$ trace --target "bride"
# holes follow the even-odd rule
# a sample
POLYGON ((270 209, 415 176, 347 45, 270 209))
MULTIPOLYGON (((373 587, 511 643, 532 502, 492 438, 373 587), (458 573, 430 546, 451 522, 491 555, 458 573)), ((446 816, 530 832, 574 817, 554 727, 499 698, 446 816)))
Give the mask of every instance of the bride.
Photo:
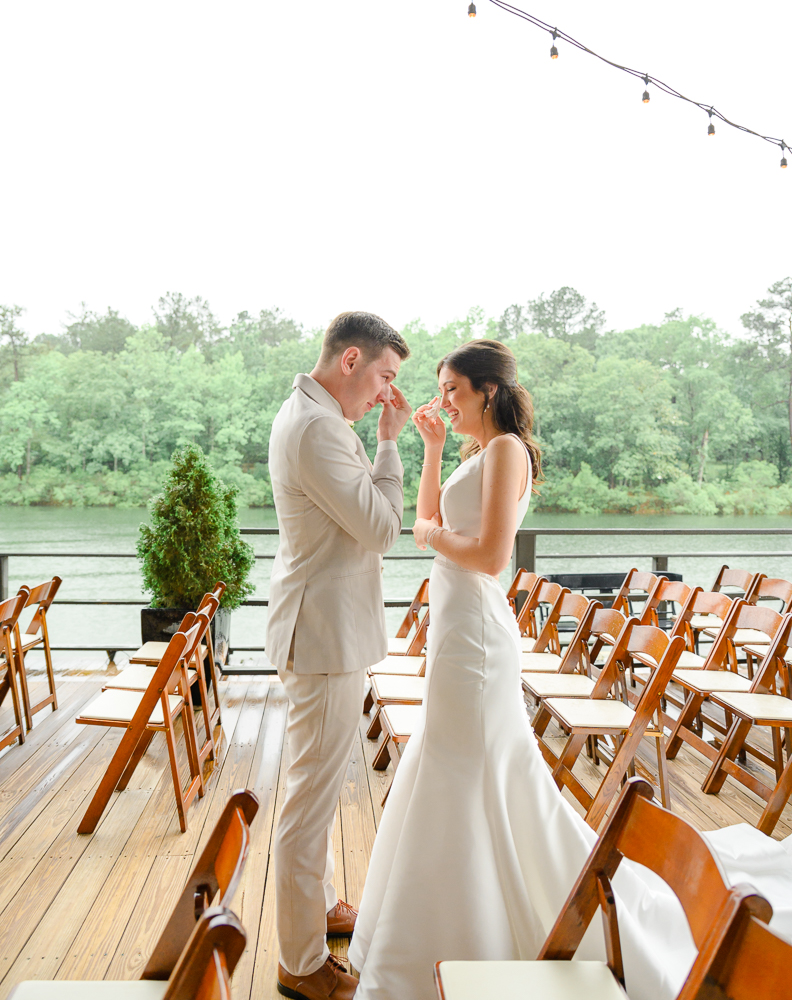
MULTIPOLYGON (((413 419, 426 447, 413 533, 418 547, 436 550, 428 593, 432 618, 428 635, 427 678, 422 721, 405 748, 377 834, 349 956, 361 975, 355 1000, 436 1000, 432 969, 437 960, 535 959, 597 837, 559 792, 541 756, 525 710, 520 683, 520 641, 516 622, 497 577, 508 564, 516 531, 527 510, 533 483, 540 473, 540 450, 531 435, 533 416, 530 394, 517 382, 516 360, 508 348, 497 341, 477 340, 457 348, 437 365, 440 398, 416 410, 413 419), (438 407, 445 409, 454 431, 469 438, 464 460, 441 488, 441 459, 446 432, 438 407)), ((624 863, 614 879, 629 993, 634 1000, 675 997, 695 955, 682 910, 671 891, 650 873, 624 863)), ((778 907, 779 884, 785 895, 781 916, 792 924, 792 861, 783 846, 744 826, 710 835, 733 881, 750 880, 778 907), (746 852, 759 856, 753 868, 746 864, 746 852)), ((580 958, 602 958, 602 934, 594 921, 578 953, 580 958)))

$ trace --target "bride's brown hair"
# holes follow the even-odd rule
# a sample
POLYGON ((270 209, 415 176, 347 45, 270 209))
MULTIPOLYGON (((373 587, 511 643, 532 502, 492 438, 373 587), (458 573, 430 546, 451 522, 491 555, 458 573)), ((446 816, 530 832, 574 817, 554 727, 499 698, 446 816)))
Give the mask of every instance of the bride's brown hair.
MULTIPOLYGON (((530 454, 534 485, 542 480, 540 447, 532 435, 534 414, 531 396, 517 380, 517 364, 513 352, 499 341, 481 339, 468 342, 445 356, 437 366, 438 377, 442 367, 447 367, 457 374, 469 379, 474 390, 483 394, 482 420, 484 410, 491 403, 493 422, 500 431, 514 434, 522 440, 530 454), (492 400, 487 388, 488 384, 498 386, 492 400)), ((481 446, 474 440, 468 440, 462 449, 463 461, 479 452, 481 446)))

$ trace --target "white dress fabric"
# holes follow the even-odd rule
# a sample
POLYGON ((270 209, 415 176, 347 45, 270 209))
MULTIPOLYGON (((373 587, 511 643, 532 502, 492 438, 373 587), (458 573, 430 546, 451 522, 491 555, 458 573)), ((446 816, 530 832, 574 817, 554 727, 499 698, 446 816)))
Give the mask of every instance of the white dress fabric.
MULTIPOLYGON (((525 710, 520 681, 520 642, 515 619, 496 577, 465 570, 438 554, 431 570, 429 596, 432 618, 428 634, 427 683, 421 719, 400 762, 375 841, 349 957, 361 974, 356 1000, 437 1000, 432 971, 437 960, 492 960, 533 959, 544 942, 597 837, 559 792, 539 751, 525 710)), ((696 954, 681 907, 666 885, 642 867, 623 863, 614 879, 629 995, 634 1000, 664 1000, 675 996, 696 954)), ((773 925, 792 936, 792 848, 743 825, 711 835, 733 881, 751 881, 777 907, 773 925)), ((480 534, 482 481, 486 450, 459 466, 440 493, 443 524, 453 530, 475 538, 480 534)), ((603 958, 601 922, 596 917, 577 955, 581 958, 603 958)), ((528 507, 530 482, 520 503, 519 524, 528 507)))

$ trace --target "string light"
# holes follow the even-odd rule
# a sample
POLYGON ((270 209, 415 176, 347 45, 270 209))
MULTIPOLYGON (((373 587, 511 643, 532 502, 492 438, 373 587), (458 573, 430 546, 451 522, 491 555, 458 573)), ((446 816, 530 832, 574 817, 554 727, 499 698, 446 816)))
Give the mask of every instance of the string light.
POLYGON ((471 19, 476 17, 476 8, 475 4, 471 2, 468 8, 468 15, 471 19))
MULTIPOLYGON (((662 81, 650 75, 619 64, 600 55, 556 27, 552 27, 538 18, 503 0, 488 0, 506 12, 518 17, 551 34, 553 43, 550 51, 551 59, 558 59, 558 51, 555 43, 558 38, 562 38, 568 44, 594 57, 616 69, 643 80, 648 89, 649 82, 668 95, 693 105, 707 112, 710 117, 708 135, 715 135, 715 129, 712 120, 713 115, 727 125, 780 147, 782 152, 781 167, 787 168, 785 152, 789 148, 782 139, 762 134, 728 119, 713 106, 693 100, 662 81)), ((647 88, 643 94, 643 102, 648 104, 650 96, 647 88)))

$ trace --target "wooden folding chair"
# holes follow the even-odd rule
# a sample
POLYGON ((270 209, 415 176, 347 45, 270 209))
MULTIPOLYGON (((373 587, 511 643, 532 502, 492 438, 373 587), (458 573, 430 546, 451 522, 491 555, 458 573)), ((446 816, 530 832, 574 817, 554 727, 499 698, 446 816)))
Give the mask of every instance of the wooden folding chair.
POLYGON ((557 598, 550 607, 541 629, 531 651, 521 653, 521 670, 556 672, 561 664, 562 656, 558 626, 559 621, 562 616, 574 618, 577 626, 585 614, 590 600, 581 594, 572 595, 568 588, 562 588, 557 598))
MULTIPOLYGON (((792 611, 792 583, 783 579, 763 577, 762 575, 753 593, 752 600, 748 603, 755 604, 772 600, 778 601, 780 605, 777 609, 782 615, 792 611)), ((749 678, 753 678, 755 661, 763 659, 768 644, 765 638, 758 635, 752 638, 749 634, 740 633, 734 640, 735 646, 742 648, 746 658, 746 667, 749 678)))
POLYGON ((380 713, 383 736, 383 740, 372 763, 373 770, 385 770, 392 758, 396 767, 399 755, 391 753, 391 746, 399 747, 408 741, 414 730, 420 716, 421 705, 414 705, 396 704, 398 705, 384 705, 380 713))
POLYGON ((183 712, 190 692, 185 663, 194 655, 200 636, 206 627, 207 617, 202 612, 187 632, 176 632, 145 691, 104 690, 76 719, 77 723, 122 728, 126 730, 78 828, 79 833, 92 833, 109 801, 113 791, 125 788, 156 732, 161 731, 165 733, 181 831, 186 832, 186 810, 196 795, 202 796, 205 790, 194 735, 189 724, 183 726, 189 767, 189 778, 186 790, 181 787, 176 750, 175 721, 183 712))
POLYGON ((426 609, 422 616, 416 610, 406 634, 388 638, 388 656, 418 656, 422 654, 426 643, 426 635, 429 624, 428 589, 428 579, 422 586, 413 604, 417 603, 418 597, 422 598, 423 604, 419 604, 418 608, 425 605, 426 609))
MULTIPOLYGON (((391 653, 390 640, 395 639, 404 640, 408 638, 411 631, 418 628, 420 623, 421 611, 428 606, 428 597, 429 579, 425 578, 421 583, 394 637, 389 637, 389 653, 391 653)), ((393 652, 397 655, 402 643, 395 644, 393 652)))
MULTIPOLYGON (((193 699, 187 697, 185 707, 187 721, 198 749, 198 758, 201 765, 208 758, 215 759, 214 725, 219 722, 220 708, 216 683, 214 688, 215 702, 214 712, 210 708, 204 668, 201 657, 201 649, 211 654, 211 638, 210 623, 219 605, 219 599, 213 594, 207 594, 202 600, 197 613, 188 612, 180 623, 179 631, 185 632, 194 624, 198 613, 207 616, 207 623, 191 661, 186 665, 189 688, 198 688, 206 740, 199 745, 193 699), (201 645, 205 638, 207 646, 201 645)), ((156 669, 155 665, 146 665, 153 660, 146 660, 141 657, 134 661, 117 675, 108 679, 103 686, 104 690, 113 689, 144 691, 150 683, 156 669)), ((214 661, 210 657, 208 664, 212 677, 215 678, 214 661)), ((147 643, 151 646, 164 645, 159 643, 147 643)), ((150 651, 149 655, 153 657, 155 651, 150 651)))
MULTIPOLYGON (((724 593, 732 599, 740 598, 749 603, 753 603, 753 595, 756 588, 762 578, 762 574, 739 569, 733 569, 724 564, 717 573, 711 591, 715 593, 724 593)), ((704 614, 693 616, 690 621, 690 626, 692 630, 697 652, 698 648, 697 640, 699 635, 704 629, 717 630, 724 621, 716 615, 713 619, 704 614)))
POLYGON ((711 700, 726 711, 733 720, 719 751, 709 758, 714 760, 701 789, 708 794, 718 794, 728 774, 767 802, 756 827, 763 833, 771 835, 792 792, 792 758, 789 735, 792 728, 792 703, 789 673, 785 658, 792 639, 792 613, 785 616, 767 655, 763 660, 748 692, 715 692, 710 695, 711 700), (741 767, 736 758, 741 751, 747 751, 773 768, 776 779, 775 787, 771 787, 757 777, 755 772, 741 767), (771 727, 774 754, 771 758, 746 742, 753 726, 771 727), (787 730, 787 761, 784 765, 781 730, 787 730), (776 693, 778 675, 782 678, 784 694, 776 693))
POLYGON ((378 674, 373 674, 370 679, 371 708, 377 707, 367 731, 367 738, 374 740, 378 738, 382 730, 381 711, 387 705, 418 705, 422 704, 425 692, 425 676, 413 676, 378 674))
MULTIPOLYGON (((639 619, 642 625, 653 625, 661 628, 659 614, 662 610, 662 606, 670 603, 678 606, 680 611, 689 599, 692 588, 680 581, 671 581, 664 577, 659 577, 657 582, 648 595, 639 619)), ((664 618, 677 617, 673 612, 670 616, 666 613, 664 618)))
POLYGON ((258 799, 251 790, 237 790, 229 798, 185 886, 141 976, 148 980, 165 980, 171 975, 194 929, 197 920, 210 906, 229 907, 241 881, 250 846, 250 826, 259 809, 258 799))
MULTIPOLYGON (((591 677, 591 668, 588 644, 591 638, 597 613, 603 609, 599 601, 584 599, 587 603, 584 609, 577 601, 581 595, 568 594, 561 597, 561 615, 578 618, 578 626, 571 641, 565 650, 555 672, 544 671, 540 662, 540 670, 522 670, 521 677, 523 690, 533 698, 538 705, 544 697, 589 697, 594 689, 594 681, 591 677)), ((523 661, 546 655, 541 653, 522 654, 523 661)), ((608 611, 605 615, 618 616, 623 627, 624 617, 618 612, 608 611)))
POLYGON ((143 979, 137 981, 120 983, 116 980, 86 981, 55 980, 51 981, 34 980, 19 983, 9 996, 17 1000, 139 1000, 231 1000, 231 976, 245 949, 246 934, 239 920, 231 910, 220 907, 213 907, 206 910, 199 918, 169 978, 161 983, 143 979))
POLYGON ((684 647, 682 637, 671 638, 659 628, 635 624, 628 619, 623 642, 614 647, 590 698, 547 698, 541 704, 570 736, 557 758, 542 740, 540 747, 551 764, 554 778, 560 789, 565 784, 586 810, 585 820, 595 829, 600 825, 621 781, 631 767, 640 742, 645 734, 655 737, 657 749, 658 778, 663 805, 667 805, 670 799, 663 745, 663 729, 658 717, 662 695, 684 647), (623 702, 607 696, 618 681, 618 663, 613 655, 619 647, 628 659, 638 653, 647 653, 658 663, 633 709, 623 702), (571 771, 574 764, 590 737, 614 737, 616 747, 605 775, 595 795, 591 796, 571 771))
POLYGON ((37 607, 22 637, 19 633, 18 662, 23 701, 29 729, 32 727, 32 716, 50 704, 55 712, 58 707, 54 673, 46 617, 52 603, 62 582, 56 575, 52 579, 30 589, 25 608, 37 607), (27 653, 37 647, 43 648, 49 690, 49 694, 35 705, 31 705, 25 660, 27 653))
POLYGON ((668 579, 649 572, 641 572, 632 567, 627 573, 624 580, 611 605, 612 609, 620 611, 627 616, 631 616, 635 614, 632 608, 632 603, 637 600, 636 594, 643 594, 650 595, 660 579, 668 579))
POLYGON ((0 749, 7 747, 15 740, 19 741, 20 745, 24 743, 25 735, 23 717, 23 708, 17 683, 18 665, 18 619, 25 605, 29 591, 23 587, 15 596, 0 602, 0 706, 10 691, 15 722, 0 736, 0 749))
MULTIPOLYGON (((600 837, 535 961, 439 961, 434 968, 439 1000, 502 1000, 506 998, 547 998, 551 1000, 626 1000, 625 981, 617 908, 611 883, 624 857, 651 870, 667 884, 682 905, 697 953, 678 1000, 703 1000, 710 995, 700 991, 708 983, 710 971, 735 925, 741 925, 747 913, 768 921, 772 911, 768 903, 748 885, 728 887, 721 866, 704 838, 688 822, 653 804, 651 786, 640 778, 628 781, 600 837), (602 962, 572 960, 598 908, 602 915, 607 960, 602 962)), ((751 994, 752 999, 771 994, 751 994)))
MULTIPOLYGON (((221 722, 221 711, 217 665, 215 657, 211 628, 206 631, 205 646, 203 636, 194 656, 196 673, 190 673, 191 686, 198 682, 201 703, 207 728, 207 735, 211 734, 215 726, 221 722), (214 709, 210 709, 207 684, 207 680, 211 681, 215 705, 214 709)), ((150 641, 143 644, 129 659, 130 664, 157 667, 169 643, 154 641, 150 641)), ((195 613, 207 613, 210 623, 219 607, 227 585, 220 580, 211 592, 204 595, 195 613)))
MULTIPOLYGON (((683 669, 703 669, 706 657, 699 655, 697 644, 697 634, 694 629, 694 622, 718 620, 720 628, 728 616, 733 602, 731 597, 724 593, 703 591, 701 587, 693 587, 688 599, 677 616, 671 635, 681 635, 685 640, 686 648, 680 659, 679 667, 683 669)), ((734 664, 736 670, 736 660, 734 664)))
POLYGON ((529 652, 534 649, 541 630, 539 618, 543 606, 552 606, 558 601, 563 589, 560 584, 550 582, 540 577, 537 581, 535 586, 528 596, 517 618, 517 622, 522 639, 521 646, 523 652, 529 652))
POLYGON ((519 598, 526 599, 535 586, 540 576, 534 572, 519 568, 516 573, 509 587, 506 596, 513 611, 516 617, 521 609, 521 602, 519 598))
MULTIPOLYGON (((684 742, 713 761, 718 752, 701 737, 704 724, 716 732, 725 734, 731 723, 729 715, 725 727, 717 720, 702 714, 703 704, 718 692, 746 693, 752 690, 752 681, 736 671, 733 658, 733 638, 740 630, 766 635, 771 646, 784 622, 784 618, 770 608, 751 605, 737 598, 734 602, 707 656, 703 669, 675 669, 671 679, 686 691, 686 700, 677 718, 673 723, 666 747, 666 757, 673 760, 684 742)), ((757 751, 759 758, 772 765, 772 761, 762 751, 757 751)), ((787 651, 783 633, 778 641, 784 641, 782 654, 787 651)))

